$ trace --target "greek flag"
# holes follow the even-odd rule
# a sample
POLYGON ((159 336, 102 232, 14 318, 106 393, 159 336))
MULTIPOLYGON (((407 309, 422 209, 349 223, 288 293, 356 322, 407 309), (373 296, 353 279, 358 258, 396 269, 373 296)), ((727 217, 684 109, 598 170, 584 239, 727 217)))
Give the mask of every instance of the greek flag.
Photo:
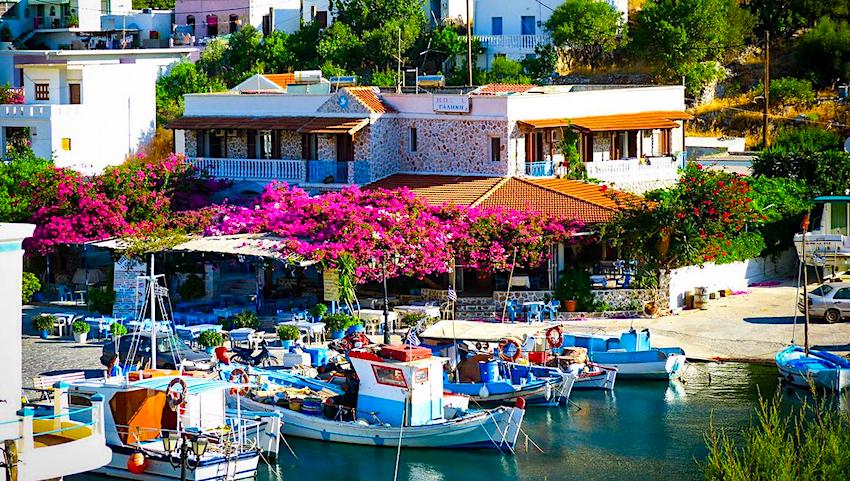
POLYGON ((453 286, 449 286, 448 293, 447 292, 448 301, 452 302, 456 302, 458 298, 457 293, 454 289, 453 286))
POLYGON ((408 333, 405 339, 405 344, 415 346, 419 346, 421 343, 419 339, 417 334, 418 326, 411 328, 408 333))

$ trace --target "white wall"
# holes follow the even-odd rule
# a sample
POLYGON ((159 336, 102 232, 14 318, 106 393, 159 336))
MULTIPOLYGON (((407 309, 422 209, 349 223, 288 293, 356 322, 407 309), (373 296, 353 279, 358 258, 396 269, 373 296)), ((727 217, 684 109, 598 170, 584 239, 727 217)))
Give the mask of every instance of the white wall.
MULTIPOLYGON (((0 386, 0 422, 15 419, 17 411, 21 408, 22 378, 22 333, 21 288, 22 258, 23 252, 20 247, 24 238, 31 236, 35 226, 27 224, 14 224, 2 223, 0 227, 0 270, 5 274, 0 277, 0 317, 5 321, 0 340, 0 364, 4 369, 4 378, 0 386)), ((18 436, 18 423, 0 425, 0 440, 12 439, 18 436)))
POLYGON ((684 86, 660 86, 570 91, 566 93, 555 93, 543 95, 534 95, 528 94, 508 97, 508 116, 513 120, 581 117, 671 110, 683 111, 685 107, 684 86))
POLYGON ((274 29, 288 33, 292 33, 298 30, 300 27, 302 15, 301 8, 301 2, 298 0, 282 0, 275 4, 274 17, 274 29))
POLYGON ((559 0, 501 0, 474 0, 473 31, 475 35, 494 35, 491 29, 493 17, 502 17, 502 35, 521 35, 521 16, 533 16, 535 20, 535 34, 546 34, 544 23, 551 16, 552 10, 563 2, 559 0))
MULTIPOLYGON (((188 94, 184 96, 185 105, 184 116, 220 116, 224 115, 241 116, 314 116, 317 109, 329 99, 330 95, 279 95, 271 94, 241 95, 237 93, 217 93, 213 94, 188 94)), ((333 115, 345 117, 345 113, 333 115)))
POLYGON ((305 23, 309 22, 313 20, 311 16, 314 6, 316 11, 328 11, 328 26, 333 20, 332 13, 329 6, 329 0, 303 0, 303 5, 302 18, 305 23))
POLYGON ((775 257, 762 257, 734 263, 718 265, 711 263, 706 264, 702 267, 692 266, 675 269, 671 272, 669 300, 671 310, 676 310, 684 307, 684 295, 686 291, 693 291, 695 287, 708 287, 709 291, 715 291, 728 288, 734 291, 745 290, 751 284, 769 279, 775 279, 789 276, 794 273, 797 265, 797 254, 792 248, 775 257))

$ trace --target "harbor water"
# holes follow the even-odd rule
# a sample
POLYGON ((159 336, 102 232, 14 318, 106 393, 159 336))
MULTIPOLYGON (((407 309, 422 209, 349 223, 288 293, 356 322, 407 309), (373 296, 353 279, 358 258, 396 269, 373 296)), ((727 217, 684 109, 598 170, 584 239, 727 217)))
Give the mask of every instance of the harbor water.
MULTIPOLYGON (((528 410, 523 427, 529 443, 521 434, 515 457, 489 451, 437 450, 401 450, 398 480, 422 481, 581 480, 701 480, 700 462, 706 454, 704 436, 711 424, 736 431, 753 423, 760 392, 768 396, 775 394, 778 386, 777 372, 774 366, 733 363, 691 365, 686 373, 687 382, 617 382, 615 391, 573 391, 570 409, 534 407, 528 410)), ((288 481, 347 480, 393 480, 396 449, 355 446, 287 438, 298 459, 289 454, 284 446, 276 463, 281 479, 288 481)), ((265 466, 260 470, 259 481, 274 481, 279 478, 265 466)), ((785 389, 785 402, 793 402, 802 393, 785 389)), ((83 474, 69 479, 76 481, 92 481, 105 478, 83 474)))

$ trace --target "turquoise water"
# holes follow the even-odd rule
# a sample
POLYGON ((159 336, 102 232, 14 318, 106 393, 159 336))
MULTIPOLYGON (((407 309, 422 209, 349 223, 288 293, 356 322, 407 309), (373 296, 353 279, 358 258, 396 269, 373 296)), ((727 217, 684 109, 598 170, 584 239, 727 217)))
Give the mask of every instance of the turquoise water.
MULTIPOLYGON (((527 451, 523 440, 515 456, 505 456, 493 451, 437 450, 402 450, 398 480, 423 481, 579 480, 584 481, 609 480, 701 480, 699 462, 706 454, 703 437, 712 419, 715 426, 735 429, 747 426, 753 421, 759 390, 769 396, 777 392, 776 367, 735 363, 691 365, 686 374, 687 382, 618 383, 614 392, 592 391, 573 392, 571 408, 529 408, 523 427, 528 436, 544 450, 542 454, 529 442, 527 451)), ((299 459, 294 459, 283 447, 277 461, 282 479, 292 481, 393 480, 396 449, 364 447, 287 438, 299 459)), ((260 472, 260 481, 277 481, 276 477, 265 465, 260 472)), ((785 388, 785 399, 791 401, 803 394, 785 388)), ((78 475, 74 481, 92 481, 105 478, 78 475)))

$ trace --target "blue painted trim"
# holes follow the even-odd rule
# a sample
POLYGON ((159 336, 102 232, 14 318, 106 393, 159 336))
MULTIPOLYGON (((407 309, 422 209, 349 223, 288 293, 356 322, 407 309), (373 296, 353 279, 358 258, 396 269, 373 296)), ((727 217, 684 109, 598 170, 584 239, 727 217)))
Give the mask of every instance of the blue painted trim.
POLYGON ((13 252, 21 250, 22 246, 21 242, 9 242, 5 243, 0 243, 0 253, 5 252, 13 252))

